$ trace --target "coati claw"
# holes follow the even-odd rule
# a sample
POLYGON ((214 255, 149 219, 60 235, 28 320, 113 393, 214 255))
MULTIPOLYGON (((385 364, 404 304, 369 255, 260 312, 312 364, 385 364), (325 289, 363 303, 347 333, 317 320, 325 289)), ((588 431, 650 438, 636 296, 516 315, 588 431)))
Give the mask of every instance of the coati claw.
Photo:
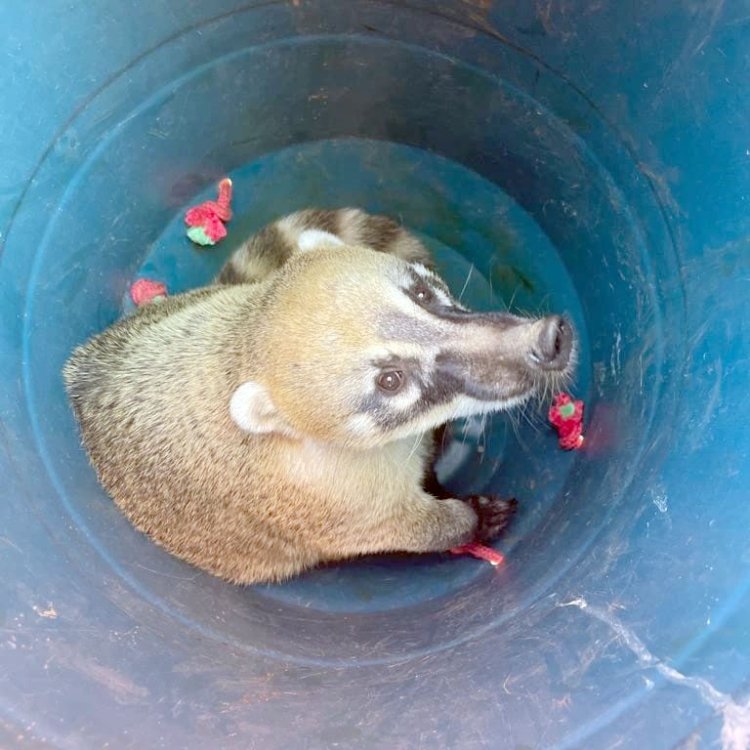
POLYGON ((475 495, 466 499, 468 503, 476 513, 479 519, 477 530, 477 541, 488 542, 495 540, 509 524, 516 511, 518 504, 516 498, 505 499, 492 495, 475 495))

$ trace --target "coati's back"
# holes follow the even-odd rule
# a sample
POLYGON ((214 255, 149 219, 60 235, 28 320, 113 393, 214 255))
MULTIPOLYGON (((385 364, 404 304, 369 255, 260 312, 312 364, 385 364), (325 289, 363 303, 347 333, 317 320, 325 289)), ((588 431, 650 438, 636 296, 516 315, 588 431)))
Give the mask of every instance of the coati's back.
POLYGON ((454 416, 496 410, 526 398, 551 377, 569 371, 573 338, 560 319, 525 320, 511 316, 474 316, 453 300, 443 282, 426 267, 429 257, 422 244, 391 221, 348 209, 334 212, 303 211, 262 230, 235 253, 213 286, 146 305, 76 350, 63 372, 85 445, 104 487, 135 525, 178 556, 227 579, 242 582, 282 579, 322 561, 387 550, 435 551, 498 533, 511 511, 507 503, 483 498, 467 503, 450 498, 438 500, 421 488, 432 445, 419 437, 454 416))
POLYGON ((239 334, 246 325, 252 326, 257 312, 253 308, 255 289, 217 288, 150 304, 75 351, 65 370, 65 379, 87 449, 101 482, 135 525, 174 552, 200 565, 241 581, 244 567, 234 560, 242 546, 242 559, 250 546, 257 551, 252 566, 261 576, 280 566, 271 546, 265 549, 266 532, 253 524, 253 515, 243 519, 241 537, 236 533, 250 486, 257 488, 276 480, 264 476, 263 445, 250 445, 258 439, 240 432, 220 405, 228 402, 237 379, 231 368, 243 341, 239 334))

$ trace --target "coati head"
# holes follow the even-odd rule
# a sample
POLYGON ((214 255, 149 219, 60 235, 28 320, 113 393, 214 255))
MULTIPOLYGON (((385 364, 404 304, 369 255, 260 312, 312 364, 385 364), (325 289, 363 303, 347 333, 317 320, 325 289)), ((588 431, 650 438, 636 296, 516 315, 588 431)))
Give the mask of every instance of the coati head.
POLYGON ((265 295, 262 332, 255 377, 239 385, 231 398, 230 411, 237 426, 250 433, 276 433, 294 439, 314 439, 357 448, 373 447, 435 428, 451 419, 507 409, 521 403, 569 376, 575 362, 575 333, 564 317, 525 318, 505 313, 472 313, 454 299, 445 283, 425 266, 362 247, 345 246, 337 237, 311 229, 299 238, 300 251, 279 271, 265 295))

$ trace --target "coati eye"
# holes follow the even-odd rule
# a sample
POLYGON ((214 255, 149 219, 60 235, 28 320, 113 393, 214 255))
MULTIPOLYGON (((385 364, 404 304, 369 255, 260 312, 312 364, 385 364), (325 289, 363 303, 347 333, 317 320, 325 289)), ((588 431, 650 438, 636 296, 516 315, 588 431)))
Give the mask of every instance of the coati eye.
POLYGON ((432 290, 427 284, 420 283, 412 288, 412 293, 417 302, 424 304, 430 304, 435 298, 434 292, 432 290))
POLYGON ((405 379, 403 371, 397 370, 384 371, 377 377, 376 382, 379 389, 390 394, 397 393, 403 386, 405 379))

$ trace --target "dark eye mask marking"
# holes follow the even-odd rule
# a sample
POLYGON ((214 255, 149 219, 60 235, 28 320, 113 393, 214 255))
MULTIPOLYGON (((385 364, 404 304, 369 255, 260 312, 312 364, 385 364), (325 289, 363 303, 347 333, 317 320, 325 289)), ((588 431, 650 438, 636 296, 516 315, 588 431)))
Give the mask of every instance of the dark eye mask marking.
MULTIPOLYGON (((458 394, 463 392, 463 380, 449 373, 441 374, 437 382, 429 383, 419 370, 413 363, 411 369, 407 370, 410 384, 416 384, 419 389, 420 394, 416 401, 406 410, 394 409, 387 397, 380 393, 373 393, 360 401, 358 412, 369 414, 382 429, 392 429, 415 418, 437 405, 448 402, 458 394)), ((392 366, 393 360, 388 360, 388 367, 392 366)))

